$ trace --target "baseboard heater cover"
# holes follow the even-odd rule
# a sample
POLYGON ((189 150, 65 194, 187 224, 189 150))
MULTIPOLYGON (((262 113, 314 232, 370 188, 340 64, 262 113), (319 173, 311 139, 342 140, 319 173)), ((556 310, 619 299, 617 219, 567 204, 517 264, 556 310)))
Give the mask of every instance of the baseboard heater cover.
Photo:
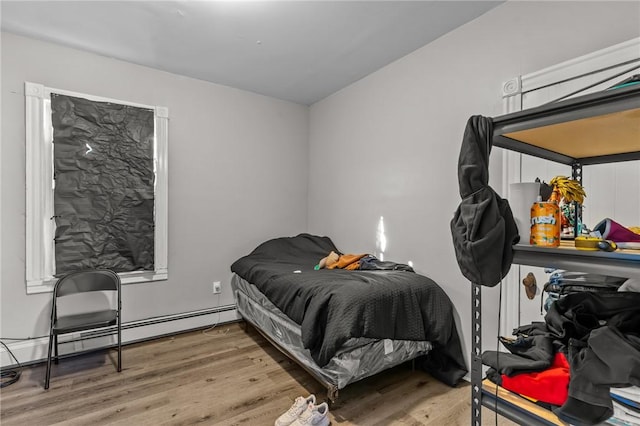
MULTIPOLYGON (((154 317, 122 323, 122 344, 126 345, 146 341, 212 326, 236 322, 242 320, 237 313, 235 304, 187 312, 154 317), (217 315, 213 322, 206 316, 217 315)), ((116 346, 115 337, 117 327, 108 327, 92 331, 69 335, 59 337, 60 359, 67 357, 116 346), (75 346, 70 349, 68 345, 75 346)), ((48 341, 48 336, 10 342, 6 344, 23 366, 36 364, 46 360, 48 341)), ((3 347, 0 350, 0 365, 3 369, 16 366, 15 361, 3 347)))

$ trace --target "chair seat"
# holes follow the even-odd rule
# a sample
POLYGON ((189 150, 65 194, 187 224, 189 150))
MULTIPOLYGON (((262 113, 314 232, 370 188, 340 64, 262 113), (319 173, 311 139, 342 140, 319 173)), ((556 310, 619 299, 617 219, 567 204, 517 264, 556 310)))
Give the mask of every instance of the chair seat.
POLYGON ((102 310, 104 311, 93 312, 59 317, 53 327, 54 334, 61 334, 70 333, 78 331, 115 325, 117 322, 117 310, 102 310))

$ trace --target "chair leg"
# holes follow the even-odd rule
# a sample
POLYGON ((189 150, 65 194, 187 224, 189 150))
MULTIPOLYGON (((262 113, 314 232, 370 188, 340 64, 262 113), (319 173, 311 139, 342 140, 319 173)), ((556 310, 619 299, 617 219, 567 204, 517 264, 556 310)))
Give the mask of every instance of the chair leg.
POLYGON ((121 331, 120 318, 118 318, 118 337, 117 335, 118 341, 118 364, 117 371, 121 373, 122 368, 121 349, 121 331))
POLYGON ((57 366, 58 364, 58 360, 59 356, 58 349, 58 334, 54 335, 54 340, 55 354, 54 361, 57 366))
POLYGON ((50 334, 49 339, 48 350, 47 363, 46 370, 45 383, 44 388, 45 390, 49 388, 50 377, 51 363, 51 357, 53 340, 53 336, 54 335, 50 334))

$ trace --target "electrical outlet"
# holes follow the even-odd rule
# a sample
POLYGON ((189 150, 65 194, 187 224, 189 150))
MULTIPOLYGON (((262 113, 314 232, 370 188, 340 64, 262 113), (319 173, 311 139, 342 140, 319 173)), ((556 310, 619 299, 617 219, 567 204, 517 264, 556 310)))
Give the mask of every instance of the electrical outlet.
POLYGON ((221 293, 221 282, 219 281, 214 281, 213 284, 213 292, 214 294, 218 294, 221 293))

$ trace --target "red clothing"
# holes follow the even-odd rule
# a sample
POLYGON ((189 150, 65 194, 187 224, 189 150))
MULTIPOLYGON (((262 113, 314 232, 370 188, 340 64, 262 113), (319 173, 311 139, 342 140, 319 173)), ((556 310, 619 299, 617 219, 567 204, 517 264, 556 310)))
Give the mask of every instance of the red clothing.
POLYGON ((510 377, 502 374, 502 387, 509 390, 533 399, 559 406, 563 405, 568 396, 569 378, 569 365, 564 354, 560 352, 557 352, 550 367, 544 371, 520 374, 510 377))

